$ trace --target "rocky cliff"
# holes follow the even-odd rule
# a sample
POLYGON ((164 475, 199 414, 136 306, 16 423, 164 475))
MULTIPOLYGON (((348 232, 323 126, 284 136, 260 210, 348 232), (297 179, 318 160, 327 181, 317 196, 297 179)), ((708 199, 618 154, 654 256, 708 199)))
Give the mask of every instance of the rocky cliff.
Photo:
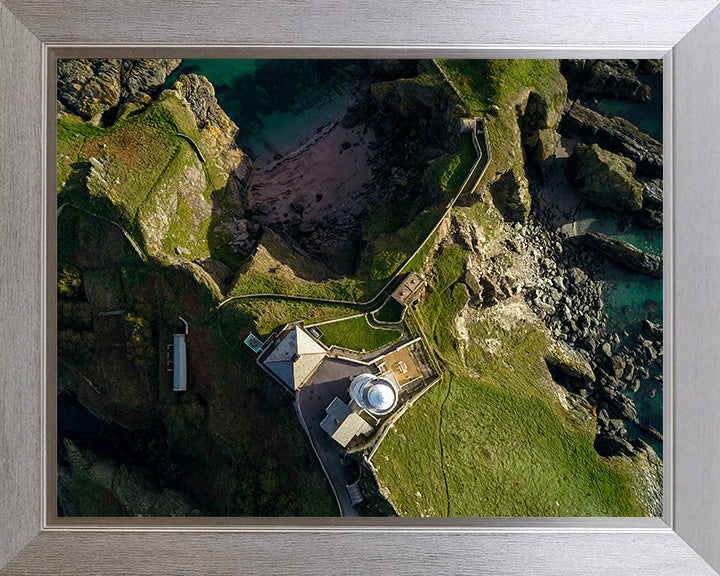
POLYGON ((122 103, 131 102, 148 103, 173 70, 180 65, 181 59, 62 59, 58 61, 58 112, 75 114, 86 120, 93 119, 97 122, 104 113, 122 103))

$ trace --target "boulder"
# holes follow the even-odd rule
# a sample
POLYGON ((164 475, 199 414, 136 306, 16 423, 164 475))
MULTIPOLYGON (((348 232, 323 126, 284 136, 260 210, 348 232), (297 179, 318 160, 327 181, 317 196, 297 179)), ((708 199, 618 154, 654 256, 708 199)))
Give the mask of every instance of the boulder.
POLYGON ((538 131, 533 144, 527 146, 530 148, 531 160, 542 169, 550 158, 554 156, 561 139, 559 134, 554 128, 548 128, 538 131))
POLYGON ((634 213, 634 219, 640 226, 651 229, 662 229, 663 225, 663 212, 659 210, 655 210, 647 208, 643 208, 641 211, 634 213))
POLYGON ((547 160, 553 156, 560 142, 560 137, 555 129, 564 111, 567 100, 567 85, 564 80, 555 84, 555 90, 549 90, 541 94, 534 91, 530 92, 523 115, 520 121, 521 127, 523 144, 530 149, 530 159, 541 169, 545 169, 547 160))
POLYGON ((620 379, 623 375, 626 368, 626 363, 624 359, 618 356, 611 356, 611 364, 615 378, 620 379))
POLYGON ((600 233, 588 233, 583 236, 583 240, 586 246, 607 257, 624 268, 634 272, 645 274, 657 278, 662 278, 663 272, 663 261, 660 257, 644 252, 638 248, 626 242, 614 239, 600 233))
POLYGON ((662 208, 663 202, 663 181, 660 179, 654 179, 643 183, 643 205, 646 206, 651 205, 662 208))
POLYGON ((651 95, 651 89, 637 77, 637 73, 648 73, 647 70, 657 70, 657 66, 650 63, 643 64, 638 60, 597 60, 569 59, 562 60, 561 70, 573 88, 582 92, 596 96, 614 97, 643 102, 649 102, 651 95))
POLYGON ((642 329, 644 334, 648 337, 657 340, 662 341, 663 337, 663 329, 662 325, 656 324, 647 319, 643 321, 642 329))
POLYGON ((663 177, 663 151, 662 144, 650 136, 641 131, 631 123, 623 118, 615 117, 609 118, 575 102, 570 107, 564 116, 560 124, 559 129, 562 134, 570 138, 579 138, 588 143, 596 143, 605 149, 623 155, 637 164, 638 174, 650 177, 663 177))
POLYGON ((645 59, 639 61, 638 73, 642 74, 657 75, 661 75, 663 72, 663 59, 645 59))
POLYGON ((630 66, 626 60, 597 60, 587 69, 584 76, 581 80, 580 89, 586 93, 601 96, 607 96, 648 103, 651 97, 651 91, 649 86, 638 79, 634 69, 630 66))
POLYGON ((584 286, 588 279, 587 275, 580 268, 574 267, 569 269, 568 275, 572 284, 578 287, 584 286))
POLYGON ((595 449, 600 456, 607 457, 622 455, 630 456, 635 454, 635 450, 632 444, 628 441, 618 436, 607 434, 597 435, 594 444, 595 449))
POLYGON ((581 379, 587 383, 594 382, 596 378, 587 355, 584 351, 573 348, 564 342, 559 341, 551 344, 548 349, 545 357, 548 364, 555 367, 564 373, 572 377, 581 379))
POLYGON ((489 188, 495 206, 505 218, 512 221, 525 222, 530 212, 531 204, 531 200, 528 180, 522 172, 522 168, 515 166, 502 174, 489 188))
POLYGON ((173 86, 174 89, 182 100, 188 104, 194 116, 198 130, 202 131, 210 128, 216 128, 221 131, 227 131, 229 138, 235 139, 238 129, 221 108, 216 100, 214 87, 205 77, 194 74, 180 76, 173 86))
POLYGON ((549 93, 546 92, 542 94, 534 91, 529 93, 522 120, 524 130, 530 133, 549 128, 553 128, 557 125, 561 118, 567 101, 567 85, 564 81, 557 84, 557 88, 549 93))
POLYGON ((577 144, 568 164, 569 175, 577 195, 596 205, 618 211, 633 211, 642 209, 643 195, 643 185, 634 178, 635 163, 624 157, 601 148, 596 144, 589 146, 581 143, 577 144))

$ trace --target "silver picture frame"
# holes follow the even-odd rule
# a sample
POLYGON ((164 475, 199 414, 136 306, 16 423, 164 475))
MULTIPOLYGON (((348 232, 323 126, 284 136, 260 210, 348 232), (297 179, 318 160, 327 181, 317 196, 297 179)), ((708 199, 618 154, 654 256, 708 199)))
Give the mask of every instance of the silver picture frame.
POLYGON ((367 2, 306 0, 302 2, 231 0, 162 1, 0 0, 0 397, 0 574, 365 574, 559 574, 710 575, 720 568, 720 388, 717 384, 720 373, 720 307, 716 296, 720 278, 715 246, 720 245, 720 195, 716 191, 720 175, 720 109, 714 105, 720 84, 718 0, 650 0, 558 3, 547 0, 482 0, 367 2), (46 200, 55 145, 51 126, 55 101, 52 66, 57 55, 115 55, 119 49, 125 57, 172 56, 379 57, 665 57, 665 65, 665 273, 665 512, 663 518, 555 519, 394 519, 354 522, 349 519, 234 520, 199 523, 139 520, 134 528, 91 520, 61 526, 49 521, 48 488, 55 480, 46 458, 53 448, 46 384, 54 362, 55 336, 47 330, 47 295, 55 290, 46 233, 55 216, 46 200))

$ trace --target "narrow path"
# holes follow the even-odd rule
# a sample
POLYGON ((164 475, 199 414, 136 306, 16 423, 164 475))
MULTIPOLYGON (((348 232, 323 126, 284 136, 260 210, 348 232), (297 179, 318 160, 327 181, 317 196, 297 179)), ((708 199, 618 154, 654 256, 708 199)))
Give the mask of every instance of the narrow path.
POLYGON ((450 498, 448 481, 446 471, 443 437, 443 415, 445 406, 450 394, 452 382, 452 377, 448 381, 448 386, 447 391, 440 408, 439 415, 439 427, 438 432, 440 451, 441 469, 444 481, 446 494, 447 508, 446 516, 450 517, 450 498))
POLYGON ((135 251, 142 260, 147 263, 148 259, 144 252, 135 241, 126 229, 116 222, 110 219, 80 207, 71 203, 64 203, 58 207, 56 218, 58 218, 66 207, 69 207, 104 221, 118 228, 130 243, 135 251))
POLYGON ((176 135, 186 140, 191 146, 195 152, 201 162, 201 163, 205 163, 205 159, 199 147, 191 137, 179 132, 176 135))

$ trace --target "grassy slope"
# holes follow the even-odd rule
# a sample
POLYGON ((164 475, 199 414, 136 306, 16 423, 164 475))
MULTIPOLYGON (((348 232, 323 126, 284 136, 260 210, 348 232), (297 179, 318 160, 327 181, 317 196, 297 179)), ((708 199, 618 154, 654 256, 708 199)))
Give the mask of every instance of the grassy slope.
POLYGON ((513 167, 522 169, 523 156, 520 144, 515 105, 521 102, 532 88, 541 94, 554 94, 563 91, 565 81, 559 70, 559 60, 509 60, 497 59, 493 60, 437 60, 439 64, 461 93, 463 104, 469 114, 486 117, 489 136, 493 153, 492 160, 484 178, 486 182, 493 180, 497 172, 502 173, 513 167), (497 106, 499 110, 496 115, 491 112, 491 106, 497 106))
POLYGON ((458 150, 435 161, 428 171, 429 187, 438 202, 427 209, 415 204, 412 199, 403 202, 371 207, 370 218, 363 230, 363 236, 367 243, 358 272, 352 278, 330 279, 323 278, 323 271, 311 261, 291 251, 276 237, 266 234, 257 253, 239 274, 230 292, 233 296, 257 293, 291 294, 353 302, 366 300, 374 296, 398 270, 434 226, 444 210, 446 202, 456 193, 474 163, 476 155, 468 134, 458 140, 458 150))
POLYGON ((370 326, 365 316, 362 316, 320 326, 323 333, 322 341, 328 346, 333 345, 357 351, 372 351, 396 342, 401 337, 401 331, 393 329, 378 329, 370 326))
MULTIPOLYGON (((176 330, 177 315, 183 315, 191 324, 188 356, 195 391, 185 394, 179 404, 165 372, 151 369, 144 376, 125 356, 123 347, 112 347, 110 357, 103 348, 102 324, 96 323, 95 340, 102 344, 94 361, 68 358, 75 370, 94 381, 104 392, 114 385, 112 378, 103 378, 101 367, 123 377, 123 387, 134 394, 134 403, 157 412, 168 430, 168 457, 187 466, 180 487, 202 500, 208 512, 223 515, 265 515, 336 516, 335 501, 294 413, 290 397, 264 375, 239 337, 240 331, 251 325, 254 317, 233 306, 214 312, 220 296, 214 287, 187 270, 151 259, 146 264, 137 256, 119 230, 103 220, 66 207, 58 222, 58 266, 80 269, 85 288, 109 304, 105 308, 145 309, 152 318, 152 329, 157 339, 157 361, 164 363, 165 345, 176 330)), ((58 203, 71 202, 119 223, 130 232, 141 247, 146 246, 138 221, 151 206, 159 189, 172 189, 189 165, 204 171, 207 185, 203 194, 208 201, 218 193, 218 184, 228 179, 211 164, 202 167, 188 144, 174 135, 179 131, 198 139, 191 115, 172 97, 153 103, 147 111, 123 119, 105 130, 66 116, 58 122, 58 203), (110 197, 90 197, 84 183, 91 156, 104 161, 107 182, 114 183, 110 197)), ((208 220, 192 233, 196 241, 188 242, 190 207, 181 202, 163 241, 163 250, 171 254, 178 243, 190 249, 192 258, 209 255, 208 220)), ((84 499, 83 513, 95 515, 108 513, 94 501, 83 496, 83 478, 71 480, 71 488, 84 499)), ((297 316, 332 317, 338 310, 311 312, 298 309, 297 316)), ((119 329, 111 333, 113 346, 121 343, 126 335, 119 317, 119 329)), ((122 411, 110 404, 102 408, 119 418, 122 411)))
MULTIPOLYGON (((471 326, 470 343, 492 337, 502 342, 505 350, 498 359, 471 343, 462 358, 452 335, 454 317, 464 303, 465 292, 452 286, 463 272, 459 246, 451 246, 443 250, 433 264, 435 286, 411 318, 432 346, 445 374, 442 382, 422 398, 398 423, 374 457, 380 480, 401 512, 410 515, 640 515, 644 513, 632 489, 633 478, 628 461, 602 459, 593 450, 594 422, 590 417, 583 425, 569 418, 557 399, 537 382, 550 378, 544 362, 545 338, 530 325, 521 330, 506 331, 490 323, 471 326), (418 477, 418 466, 429 473, 418 477)), ((524 97, 531 86, 542 93, 558 91, 560 79, 557 61, 452 61, 438 62, 462 93, 467 113, 485 116, 494 104, 501 108, 497 116, 487 115, 493 158, 487 178, 522 161, 514 104, 524 97)), ((480 224, 489 237, 501 226, 496 213, 481 202, 472 207, 455 209, 480 224)))
POLYGON ((593 449, 595 421, 590 416, 581 421, 571 418, 546 384, 550 378, 544 359, 547 344, 544 335, 528 323, 507 331, 489 319, 470 325, 470 342, 479 343, 491 339, 502 342, 502 352, 493 355, 480 346, 469 346, 462 356, 453 337, 455 315, 464 303, 465 293, 456 283, 463 271, 464 253, 457 245, 444 247, 434 262, 435 287, 413 313, 414 321, 431 345, 444 371, 443 381, 424 396, 396 425, 373 458, 381 480, 402 515, 501 516, 570 516, 643 515, 643 510, 632 489, 633 477, 628 461, 603 459, 593 449))
MULTIPOLYGON (((212 202, 218 191, 214 188, 227 180, 227 174, 221 174, 212 162, 202 165, 189 144, 175 134, 181 131, 199 142, 199 135, 192 116, 175 96, 167 96, 151 104, 147 110, 122 118, 108 128, 98 128, 71 116, 63 116, 58 121, 58 169, 57 174, 58 204, 69 202, 80 205, 118 222, 131 233, 140 246, 148 246, 142 231, 141 221, 152 227, 160 205, 168 204, 168 198, 187 186, 185 178, 190 168, 204 176, 201 193, 205 201, 212 202), (110 185, 108 194, 90 195, 84 183, 85 175, 90 167, 89 158, 96 158, 104 163, 105 179, 110 185)), ((208 257, 211 252, 208 237, 210 217, 195 225, 191 223, 193 215, 187 201, 180 197, 174 214, 170 214, 168 229, 161 241, 163 251, 172 255, 178 245, 190 250, 191 258, 208 257)))

